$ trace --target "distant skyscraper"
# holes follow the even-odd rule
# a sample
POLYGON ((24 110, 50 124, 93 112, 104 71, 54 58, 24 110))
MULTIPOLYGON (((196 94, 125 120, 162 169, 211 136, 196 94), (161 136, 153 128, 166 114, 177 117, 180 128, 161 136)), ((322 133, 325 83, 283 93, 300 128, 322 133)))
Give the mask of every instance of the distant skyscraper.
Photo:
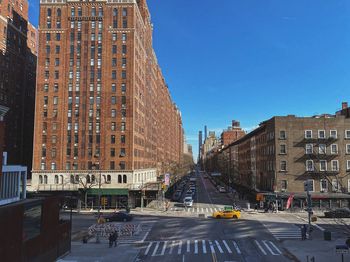
POLYGON ((205 124, 204 131, 204 141, 207 137, 207 127, 205 124))
POLYGON ((202 131, 199 131, 199 153, 198 154, 200 159, 201 153, 202 139, 202 134, 203 136, 202 131))

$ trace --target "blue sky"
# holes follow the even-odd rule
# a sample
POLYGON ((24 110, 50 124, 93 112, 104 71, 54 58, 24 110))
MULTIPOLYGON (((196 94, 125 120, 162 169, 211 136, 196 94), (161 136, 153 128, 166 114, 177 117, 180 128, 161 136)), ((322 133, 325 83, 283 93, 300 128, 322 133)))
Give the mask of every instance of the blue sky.
MULTIPOLYGON (((333 113, 339 109, 342 101, 350 101, 350 0, 296 0, 292 1, 270 0, 223 0, 219 1, 199 0, 148 0, 154 26, 154 47, 162 70, 174 100, 182 112, 183 122, 188 142, 193 144, 195 159, 198 153, 198 132, 206 124, 209 130, 219 131, 231 124, 232 119, 238 120, 244 128, 251 129, 263 121, 275 115, 295 114, 301 116, 325 113, 333 113)), ((30 20, 37 25, 38 1, 30 1, 30 20)))

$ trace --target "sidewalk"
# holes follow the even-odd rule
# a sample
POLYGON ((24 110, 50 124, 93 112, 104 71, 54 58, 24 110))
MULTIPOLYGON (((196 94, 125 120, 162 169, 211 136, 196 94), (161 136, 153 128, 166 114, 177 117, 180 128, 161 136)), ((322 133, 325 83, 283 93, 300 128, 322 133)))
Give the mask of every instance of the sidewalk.
POLYGON ((80 261, 87 262, 111 262, 120 261, 131 262, 135 260, 139 252, 139 249, 129 244, 120 244, 116 247, 109 248, 108 243, 102 243, 98 244, 94 243, 89 243, 85 244, 77 242, 72 242, 72 246, 71 253, 60 259, 56 262, 82 262, 80 261))
MULTIPOLYGON (((283 245, 285 248, 302 262, 311 261, 312 256, 315 258, 314 262, 324 262, 337 261, 341 261, 341 254, 336 254, 335 249, 336 245, 342 245, 345 243, 345 239, 339 239, 331 241, 327 241, 318 239, 311 240, 307 240, 303 241, 299 240, 284 240, 283 245), (309 257, 309 260, 306 258, 309 257)), ((350 261, 350 254, 344 254, 344 261, 350 261)))

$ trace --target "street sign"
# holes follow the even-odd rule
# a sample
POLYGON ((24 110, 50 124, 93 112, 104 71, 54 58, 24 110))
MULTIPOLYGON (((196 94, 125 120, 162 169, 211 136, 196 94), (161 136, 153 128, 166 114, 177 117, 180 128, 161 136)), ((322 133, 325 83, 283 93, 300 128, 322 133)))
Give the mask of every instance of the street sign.
POLYGON ((349 253, 349 249, 347 245, 336 245, 336 253, 339 254, 347 254, 349 253))
POLYGON ((169 186, 170 184, 170 174, 166 173, 168 174, 165 174, 164 178, 165 176, 165 181, 164 181, 166 186, 169 186))

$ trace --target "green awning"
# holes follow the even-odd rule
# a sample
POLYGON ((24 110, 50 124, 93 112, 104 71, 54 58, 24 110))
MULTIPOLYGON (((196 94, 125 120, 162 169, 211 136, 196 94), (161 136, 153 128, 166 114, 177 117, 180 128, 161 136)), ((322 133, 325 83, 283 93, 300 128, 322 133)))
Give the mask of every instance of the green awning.
POLYGON ((109 195, 128 195, 128 189, 124 189, 102 188, 101 189, 95 188, 91 188, 87 190, 88 195, 99 195, 99 191, 101 196, 104 195, 104 196, 109 195))

